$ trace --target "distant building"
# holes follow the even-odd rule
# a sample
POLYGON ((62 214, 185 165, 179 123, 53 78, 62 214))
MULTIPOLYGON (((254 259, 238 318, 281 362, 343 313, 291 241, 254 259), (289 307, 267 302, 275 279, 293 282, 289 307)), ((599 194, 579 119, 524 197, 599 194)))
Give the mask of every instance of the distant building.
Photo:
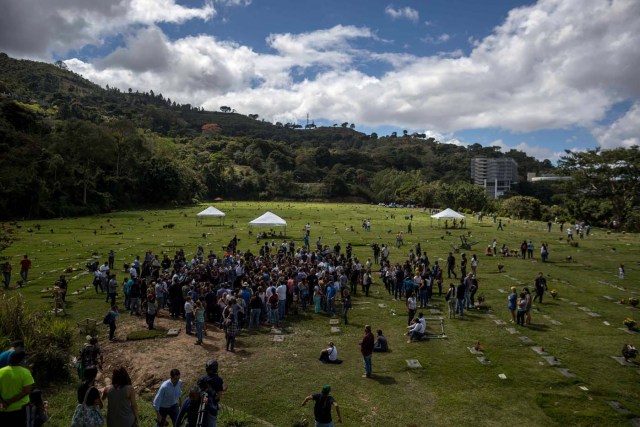
POLYGON ((512 184, 518 183, 518 164, 513 158, 498 158, 476 157, 471 160, 471 176, 473 183, 484 187, 487 195, 496 199, 511 189, 512 184))

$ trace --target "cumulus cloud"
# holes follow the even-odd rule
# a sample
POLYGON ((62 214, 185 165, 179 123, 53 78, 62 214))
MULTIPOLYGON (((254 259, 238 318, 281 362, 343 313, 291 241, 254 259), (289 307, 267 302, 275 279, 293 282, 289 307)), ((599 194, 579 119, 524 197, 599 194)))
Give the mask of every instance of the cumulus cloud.
POLYGON ((410 7, 395 8, 391 5, 388 5, 385 9, 385 14, 389 16, 394 20, 401 19, 405 19, 409 20, 416 23, 419 19, 419 13, 417 10, 410 7))
POLYGON ((47 0, 45 4, 38 0, 3 1, 3 11, 0 15, 0 50, 18 56, 48 60, 53 53, 61 55, 90 44, 100 45, 105 37, 138 25, 149 25, 162 22, 180 24, 192 19, 210 19, 216 13, 212 3, 208 0, 199 8, 191 8, 179 5, 173 0, 47 0))
MULTIPOLYGON (((459 50, 421 57, 392 51, 394 45, 378 38, 373 29, 344 25, 302 33, 269 34, 264 41, 270 51, 263 54, 243 45, 202 34, 170 40, 155 23, 168 22, 180 23, 190 19, 209 19, 216 14, 213 4, 248 5, 240 0, 206 2, 199 8, 184 7, 171 0, 162 0, 161 7, 143 7, 153 0, 49 0, 47 8, 39 7, 34 0, 8 3, 8 11, 0 15, 0 50, 18 52, 23 56, 65 51, 101 42, 105 36, 124 33, 124 44, 106 56, 92 61, 67 60, 69 67, 99 84, 159 92, 177 101, 214 109, 227 104, 241 112, 257 113, 269 120, 295 120, 307 115, 333 122, 347 121, 374 127, 384 122, 411 129, 435 129, 444 137, 462 129, 500 128, 518 132, 575 127, 589 128, 603 147, 638 143, 640 82, 637 77, 640 61, 640 2, 620 0, 540 0, 536 4, 511 10, 504 22, 483 39, 473 39, 470 54, 459 50), (635 103, 628 113, 609 126, 597 126, 614 104, 628 99, 635 103), (383 74, 368 74, 366 65, 383 63, 388 71, 383 74), (376 45, 376 49, 366 50, 362 46, 376 45)), ((417 10, 388 6, 385 13, 395 19, 419 19, 417 10)), ((555 153, 539 151, 535 157, 556 158, 555 153)), ((432 42, 447 41, 448 34, 440 34, 432 42)), ((532 154, 536 148, 524 145, 517 146, 532 154)))
POLYGON ((602 148, 607 149, 623 146, 628 147, 635 145, 640 146, 640 104, 635 103, 624 115, 610 125, 597 127, 593 131, 594 135, 602 148))
POLYGON ((553 162, 559 160, 561 156, 565 155, 565 151, 555 151, 551 149, 539 146, 531 145, 525 142, 521 142, 515 145, 509 145, 504 143, 502 139, 497 139, 485 145, 492 147, 499 147, 502 152, 505 153, 513 149, 514 150, 521 151, 530 156, 540 159, 548 159, 553 162))

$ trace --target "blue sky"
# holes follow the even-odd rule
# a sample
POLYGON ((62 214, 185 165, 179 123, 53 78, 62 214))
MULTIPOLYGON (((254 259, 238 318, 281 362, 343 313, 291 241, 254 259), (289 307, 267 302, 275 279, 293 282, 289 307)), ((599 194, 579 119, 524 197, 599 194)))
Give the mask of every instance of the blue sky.
POLYGON ((487 0, 321 1, 299 0, 50 0, 10 2, 0 18, 0 50, 16 57, 50 61, 63 59, 71 69, 104 86, 160 93, 176 101, 215 110, 226 104, 245 114, 258 114, 263 120, 305 122, 307 113, 316 124, 355 123, 357 130, 381 135, 404 131, 425 133, 444 143, 498 145, 504 152, 514 147, 538 158, 555 160, 567 150, 639 145, 640 125, 640 18, 640 2, 633 0, 487 0))

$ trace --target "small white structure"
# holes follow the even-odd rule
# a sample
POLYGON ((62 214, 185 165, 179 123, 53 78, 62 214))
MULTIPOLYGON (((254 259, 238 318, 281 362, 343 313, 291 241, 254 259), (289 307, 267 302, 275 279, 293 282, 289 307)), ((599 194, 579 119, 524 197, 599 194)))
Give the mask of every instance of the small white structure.
POLYGON ((448 208, 436 214, 432 215, 431 216, 432 219, 436 219, 440 222, 440 219, 446 219, 444 220, 450 219, 454 219, 458 220, 465 219, 465 216, 457 212, 450 208, 448 208))
POLYGON ((197 223, 199 220, 200 224, 204 218, 208 218, 215 217, 220 218, 221 222, 222 223, 225 216, 225 213, 216 208, 212 206, 210 206, 196 215, 197 219, 197 223))
POLYGON ((287 222, 278 216, 273 213, 268 211, 259 217, 248 223, 252 226, 285 226, 285 236, 286 234, 286 230, 287 222))

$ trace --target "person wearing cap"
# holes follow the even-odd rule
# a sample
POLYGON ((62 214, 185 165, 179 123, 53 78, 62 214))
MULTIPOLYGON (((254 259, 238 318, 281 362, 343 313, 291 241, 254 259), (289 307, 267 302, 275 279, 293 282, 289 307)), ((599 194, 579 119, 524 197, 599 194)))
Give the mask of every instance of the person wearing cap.
POLYGON ((174 426, 178 425, 177 422, 180 406, 180 398, 182 394, 181 387, 183 383, 180 377, 180 372, 177 368, 170 371, 170 378, 162 383, 153 401, 153 405, 156 415, 157 425, 161 427, 165 426, 167 418, 170 418, 174 426))
POLYGON ((4 426, 25 426, 27 422, 27 416, 26 407, 29 402, 29 395, 34 384, 34 380, 29 370, 22 365, 26 358, 26 352, 22 349, 17 349, 10 355, 9 362, 9 366, 0 369, 0 424, 4 426))
POLYGON ((330 395, 331 387, 330 385, 323 385, 321 393, 317 393, 307 396, 302 403, 304 407, 308 401, 313 400, 315 401, 314 411, 315 425, 317 427, 333 427, 334 425, 331 414, 332 407, 335 407, 339 423, 343 423, 342 422, 339 406, 335 399, 330 395))

